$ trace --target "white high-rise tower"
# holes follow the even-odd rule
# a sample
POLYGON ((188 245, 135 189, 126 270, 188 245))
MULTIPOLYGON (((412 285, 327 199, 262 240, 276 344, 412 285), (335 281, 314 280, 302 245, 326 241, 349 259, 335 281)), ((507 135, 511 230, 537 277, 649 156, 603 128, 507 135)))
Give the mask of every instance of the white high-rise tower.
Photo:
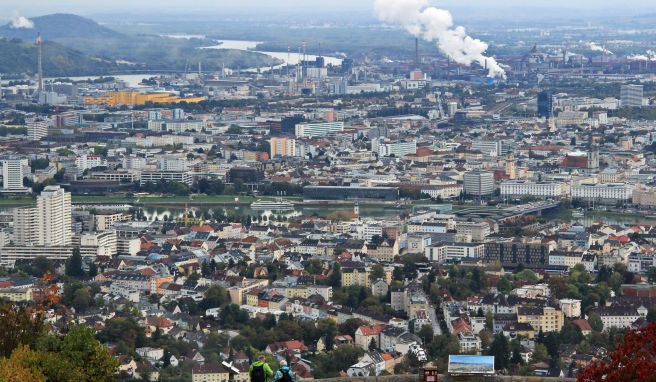
POLYGON ((71 226, 72 222, 71 211, 71 194, 65 191, 60 186, 47 186, 38 197, 35 207, 25 207, 14 209, 14 244, 21 246, 64 246, 71 245, 72 239, 72 233, 71 226))
POLYGON ((71 244, 72 236, 71 226, 72 222, 71 211, 71 194, 65 191, 60 186, 47 186, 42 192, 37 199, 36 211, 37 215, 37 229, 38 245, 62 246, 71 244))

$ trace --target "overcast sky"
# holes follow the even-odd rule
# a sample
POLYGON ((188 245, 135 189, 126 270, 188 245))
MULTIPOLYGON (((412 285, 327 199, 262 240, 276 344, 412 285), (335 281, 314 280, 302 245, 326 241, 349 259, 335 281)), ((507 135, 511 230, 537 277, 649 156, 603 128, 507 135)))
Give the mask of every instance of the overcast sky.
MULTIPOLYGON (((290 10, 317 13, 323 11, 370 12, 373 0, 213 0, 111 0, 104 1, 96 0, 0 0, 0 17, 7 19, 15 12, 31 17, 56 12, 63 12, 90 15, 100 13, 139 13, 144 12, 152 14, 161 13, 198 13, 207 11, 233 13, 265 13, 271 10, 290 10)), ((629 0, 621 2, 606 0, 443 0, 432 2, 435 6, 447 8, 469 7, 486 8, 511 7, 527 7, 527 2, 532 7, 563 7, 571 9, 581 9, 598 10, 602 8, 617 8, 641 11, 656 10, 654 4, 655 0, 629 0)))

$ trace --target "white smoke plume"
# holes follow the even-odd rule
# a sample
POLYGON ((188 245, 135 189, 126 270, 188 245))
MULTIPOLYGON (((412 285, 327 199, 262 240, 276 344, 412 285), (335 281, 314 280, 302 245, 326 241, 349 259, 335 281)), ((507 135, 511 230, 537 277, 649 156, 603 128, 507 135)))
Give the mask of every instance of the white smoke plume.
POLYGON ((33 29, 34 27, 34 22, 29 19, 23 16, 20 16, 16 11, 12 13, 12 18, 10 22, 10 28, 15 29, 33 29))
POLYGON ((590 42, 588 45, 589 49, 593 51, 604 52, 607 54, 613 55, 614 53, 609 50, 606 48, 594 42, 590 42))
POLYGON ((627 59, 633 61, 656 61, 656 52, 647 49, 646 54, 637 54, 629 55, 628 54, 627 59))
POLYGON ((384 22, 403 25, 410 34, 428 41, 436 41, 439 49, 457 63, 469 66, 475 62, 482 66, 487 66, 489 76, 505 78, 505 71, 494 58, 483 55, 488 48, 488 44, 478 39, 473 38, 467 35, 464 27, 460 26, 454 27, 452 17, 449 11, 429 6, 429 0, 375 0, 374 8, 378 18, 384 22))

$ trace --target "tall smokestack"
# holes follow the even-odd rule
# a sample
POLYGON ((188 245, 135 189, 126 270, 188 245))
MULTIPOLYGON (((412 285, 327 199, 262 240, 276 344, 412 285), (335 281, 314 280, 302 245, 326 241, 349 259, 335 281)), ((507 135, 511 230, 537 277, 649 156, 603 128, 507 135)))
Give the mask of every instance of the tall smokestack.
POLYGON ((418 66, 420 62, 419 61, 419 39, 417 38, 415 38, 415 64, 418 66))
POLYGON ((43 91, 43 78, 42 57, 42 37, 40 32, 39 31, 37 38, 36 45, 37 43, 37 48, 38 56, 37 63, 38 69, 37 67, 38 73, 38 90, 39 92, 43 91))

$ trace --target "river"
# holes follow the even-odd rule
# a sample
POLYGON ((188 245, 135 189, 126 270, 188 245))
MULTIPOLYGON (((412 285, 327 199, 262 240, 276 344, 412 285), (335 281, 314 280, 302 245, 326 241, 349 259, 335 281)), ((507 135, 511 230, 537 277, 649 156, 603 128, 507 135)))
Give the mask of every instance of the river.
MULTIPOLYGON (((271 216, 284 216, 288 218, 303 216, 316 216, 325 217, 334 212, 344 216, 350 216, 353 210, 351 205, 328 205, 298 206, 292 211, 253 210, 248 206, 231 206, 217 205, 213 206, 201 205, 193 207, 192 214, 196 217, 210 217, 215 213, 222 211, 223 215, 234 216, 238 218, 246 216, 257 217, 267 219, 271 216)), ((600 223, 612 225, 656 225, 656 219, 632 215, 616 215, 608 216, 591 213, 582 218, 566 217, 550 217, 549 221, 574 224, 578 223, 587 227, 600 223)), ((412 207, 408 206, 382 205, 359 205, 360 216, 364 218, 371 218, 399 220, 399 215, 403 213, 410 214, 412 207)), ((149 220, 182 217, 184 213, 184 207, 160 206, 147 206, 143 208, 144 214, 149 220)))
MULTIPOLYGON (((200 48, 203 49, 230 49, 246 51, 251 51, 264 54, 280 60, 284 63, 275 67, 276 68, 282 67, 288 64, 295 65, 301 61, 303 54, 298 52, 282 52, 262 51, 256 50, 257 45, 262 42, 243 40, 217 40, 217 45, 200 48)), ((342 59, 330 56, 322 56, 324 59, 326 64, 335 65, 341 65, 342 59)), ((317 55, 306 54, 305 56, 307 60, 312 61, 316 60, 317 55)), ((252 68, 246 70, 257 70, 258 68, 252 68)), ((267 70, 270 68, 259 68, 261 70, 267 70)))
MULTIPOLYGON (((245 40, 217 40, 217 45, 203 47, 200 49, 230 49, 255 52, 267 55, 283 62, 283 63, 274 67, 277 69, 284 66, 288 63, 291 65, 295 65, 299 63, 303 55, 296 52, 287 53, 283 52, 259 51, 255 49, 260 42, 245 40)), ((149 73, 145 74, 116 74, 111 76, 118 80, 126 82, 129 87, 136 88, 143 87, 140 83, 145 79, 165 74, 159 73, 149 73)), ((75 81, 93 80, 101 78, 101 76, 79 76, 75 77, 67 77, 45 78, 45 82, 60 78, 68 78, 75 81)), ((326 64, 337 65, 341 65, 342 59, 330 56, 322 56, 326 64)), ((168 35, 164 37, 180 39, 203 38, 206 36, 200 35, 184 35, 168 35)), ((252 68, 244 69, 245 72, 268 71, 271 67, 264 67, 260 68, 252 68)), ((306 56, 307 60, 313 61, 319 56, 307 54, 306 56)), ((8 83, 8 81, 3 80, 3 83, 8 83)))
MULTIPOLYGON (((303 216, 316 216, 325 217, 332 213, 338 213, 345 216, 350 216, 353 210, 351 206, 346 205, 326 206, 309 206, 297 207, 293 210, 285 211, 259 210, 252 210, 249 205, 240 206, 236 206, 214 205, 216 206, 195 206, 190 209, 191 215, 195 217, 211 217, 215 214, 233 216, 240 218, 245 216, 258 217, 266 219, 272 216, 283 216, 289 218, 303 216)), ((392 219, 398 219, 401 213, 410 211, 410 209, 403 207, 399 208, 393 205, 386 206, 382 205, 361 205, 359 208, 360 216, 369 218, 392 219)), ((147 206, 142 208, 144 214, 148 220, 161 220, 182 217, 185 211, 184 207, 160 206, 147 206)))

